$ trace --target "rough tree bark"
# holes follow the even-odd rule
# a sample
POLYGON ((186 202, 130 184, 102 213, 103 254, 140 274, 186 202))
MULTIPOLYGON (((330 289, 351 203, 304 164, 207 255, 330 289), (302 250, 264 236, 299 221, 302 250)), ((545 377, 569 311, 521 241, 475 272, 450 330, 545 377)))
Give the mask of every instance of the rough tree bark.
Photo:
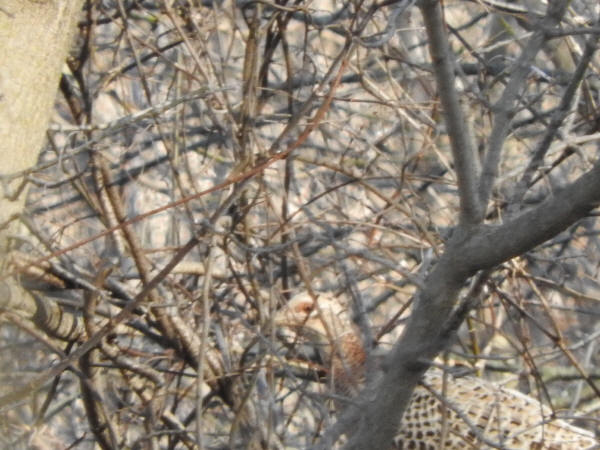
MULTIPOLYGON (((0 58, 2 65, 0 76, 0 184, 1 207, 0 212, 0 275, 5 270, 7 253, 10 246, 10 236, 18 227, 18 217, 24 205, 27 187, 22 184, 26 170, 36 162, 44 140, 54 101, 62 67, 67 56, 84 0, 47 0, 43 1, 23 0, 4 0, 0 9, 0 58)), ((35 312, 35 303, 29 294, 18 286, 16 281, 2 277, 0 283, 0 310, 17 309, 19 313, 29 316, 35 312)))

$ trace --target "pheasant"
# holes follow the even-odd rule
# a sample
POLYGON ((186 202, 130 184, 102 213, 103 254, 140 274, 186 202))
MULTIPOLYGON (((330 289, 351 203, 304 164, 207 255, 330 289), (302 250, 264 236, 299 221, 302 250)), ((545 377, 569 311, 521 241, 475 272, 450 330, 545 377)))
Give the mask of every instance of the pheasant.
MULTIPOLYGON (((516 449, 562 450, 599 448, 598 443, 591 432, 571 425, 561 419, 553 419, 550 409, 535 399, 517 391, 501 387, 475 377, 454 377, 433 366, 426 373, 421 383, 415 390, 390 449, 487 449, 491 448, 516 449)), ((329 365, 329 375, 337 394, 352 395, 357 392, 365 377, 366 356, 361 338, 355 327, 336 301, 324 294, 320 294, 316 301, 307 294, 300 294, 290 300, 286 306, 275 314, 275 323, 280 331, 293 331, 304 343, 312 346, 320 353, 322 360, 329 365)))

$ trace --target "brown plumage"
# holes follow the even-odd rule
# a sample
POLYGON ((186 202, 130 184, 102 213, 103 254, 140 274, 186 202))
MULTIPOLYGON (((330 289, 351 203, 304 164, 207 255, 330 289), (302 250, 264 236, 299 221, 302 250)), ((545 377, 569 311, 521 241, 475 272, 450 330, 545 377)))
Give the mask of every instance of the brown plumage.
MULTIPOLYGON (((597 448, 598 443, 590 432, 573 426, 562 420, 552 418, 551 410, 535 399, 514 390, 503 388, 475 377, 453 377, 436 368, 431 368, 426 373, 421 384, 415 389, 409 406, 404 415, 392 447, 398 449, 487 449, 491 448, 514 449, 564 450, 597 448)), ((359 335, 338 302, 323 294, 318 295, 316 303, 309 294, 302 294, 293 298, 275 317, 275 323, 281 329, 294 330, 303 341, 312 345, 319 351, 323 360, 330 368, 329 373, 338 394, 351 395, 357 392, 365 376, 365 352, 359 335)))

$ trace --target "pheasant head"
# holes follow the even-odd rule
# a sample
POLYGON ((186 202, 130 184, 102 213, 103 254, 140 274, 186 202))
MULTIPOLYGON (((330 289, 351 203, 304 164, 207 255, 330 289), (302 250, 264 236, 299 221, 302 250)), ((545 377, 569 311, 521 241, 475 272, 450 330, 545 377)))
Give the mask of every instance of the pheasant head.
MULTIPOLYGON (((553 417, 553 413, 536 399, 515 391, 501 387, 475 377, 464 377, 456 378, 434 367, 427 371, 420 385, 416 387, 392 445, 394 449, 417 448, 457 450, 468 448, 500 448, 554 450, 583 449, 597 448, 598 443, 592 434, 553 417)), ((275 323, 280 331, 294 333, 294 342, 309 345, 318 351, 338 395, 353 396, 365 380, 365 353, 360 334, 339 301, 326 293, 315 296, 300 294, 290 300, 286 306, 275 314, 275 323)))
POLYGON ((348 395, 355 393, 364 379, 365 371, 365 353, 359 334, 341 304, 328 294, 320 294, 314 297, 304 292, 292 298, 285 307, 275 315, 275 324, 279 330, 285 334, 291 332, 295 334, 294 341, 307 344, 317 350, 334 385, 337 393, 348 395))

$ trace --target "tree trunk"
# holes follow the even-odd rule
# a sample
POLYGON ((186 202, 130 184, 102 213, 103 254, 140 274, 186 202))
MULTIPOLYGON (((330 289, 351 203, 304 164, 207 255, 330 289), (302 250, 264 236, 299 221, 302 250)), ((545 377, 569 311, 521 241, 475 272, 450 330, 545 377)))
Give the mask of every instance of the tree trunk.
MULTIPOLYGON (((0 176, 4 181, 0 184, 0 274, 6 269, 6 256, 10 247, 9 236, 18 230, 18 221, 14 219, 22 212, 26 195, 26 188, 22 184, 24 176, 16 176, 34 165, 41 149, 51 113, 62 68, 72 41, 84 0, 4 0, 0 8, 0 60, 2 64, 0 75, 0 176)), ((10 280, 0 278, 0 310, 10 309, 18 305, 20 312, 32 313, 34 307, 31 297, 10 280)))

